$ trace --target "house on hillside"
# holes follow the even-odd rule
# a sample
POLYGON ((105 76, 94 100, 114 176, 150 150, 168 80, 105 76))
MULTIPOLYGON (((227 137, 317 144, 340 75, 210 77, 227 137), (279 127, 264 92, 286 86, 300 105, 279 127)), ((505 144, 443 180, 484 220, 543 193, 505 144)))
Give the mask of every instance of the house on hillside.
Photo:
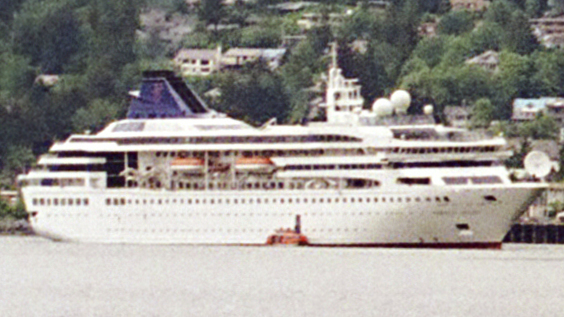
POLYGON ((437 36, 438 22, 426 22, 421 24, 418 28, 418 32, 419 36, 424 37, 433 37, 437 36))
POLYGON ((173 63, 180 72, 182 76, 206 76, 216 71, 220 70, 222 57, 221 48, 214 49, 183 49, 179 50, 173 59, 173 63))
POLYGON ((305 2, 301 1, 299 2, 285 2, 274 5, 267 6, 269 7, 267 8, 277 11, 281 14, 295 13, 303 10, 309 7, 318 5, 318 3, 314 2, 305 2))
POLYGON ((450 0, 452 10, 458 10, 479 11, 483 11, 487 10, 488 6, 490 5, 491 1, 487 0, 450 0))
POLYGON ((479 66, 488 71, 492 72, 496 72, 498 69, 500 61, 499 58, 499 53, 489 50, 479 55, 465 61, 466 64, 471 64, 479 66))
POLYGON ((470 108, 463 106, 446 106, 444 110, 444 114, 447 120, 453 127, 460 128, 466 128, 470 125, 471 113, 470 108))
POLYGON ((313 28, 318 27, 326 23, 333 26, 342 24, 346 15, 338 13, 330 13, 327 17, 319 13, 313 13, 309 12, 303 14, 301 18, 297 21, 297 25, 303 30, 308 30, 313 28))
POLYGON ((548 48, 564 48, 564 15, 559 17, 544 17, 536 19, 531 19, 530 22, 534 34, 539 42, 544 46, 548 48))
POLYGON ((551 101, 555 100, 556 98, 541 97, 543 98, 534 99, 516 98, 513 103, 512 121, 528 121, 533 120, 541 113, 545 113, 546 109, 546 104, 551 101))
POLYGON ((282 64, 283 58, 287 50, 284 48, 271 49, 259 48, 232 48, 223 54, 221 63, 223 68, 233 69, 240 68, 244 64, 248 62, 260 60, 264 61, 269 67, 272 70, 276 69, 282 64))

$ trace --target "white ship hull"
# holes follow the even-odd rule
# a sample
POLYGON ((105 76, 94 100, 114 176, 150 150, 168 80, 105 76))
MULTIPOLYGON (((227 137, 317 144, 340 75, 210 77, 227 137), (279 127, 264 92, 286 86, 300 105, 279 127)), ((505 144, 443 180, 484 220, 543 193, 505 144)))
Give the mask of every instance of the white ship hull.
POLYGON ((294 228, 297 214, 301 219, 301 229, 311 244, 333 246, 487 247, 494 248, 499 247, 511 224, 543 189, 543 185, 530 183, 495 186, 468 186, 448 187, 410 186, 408 191, 359 190, 349 191, 281 191, 273 193, 266 190, 248 191, 169 192, 137 189, 101 190, 82 191, 78 190, 44 189, 29 187, 23 189, 27 206, 32 206, 32 199, 57 200, 88 200, 88 205, 40 206, 29 208, 32 226, 38 234, 56 240, 106 243, 221 244, 261 245, 277 228, 294 228))

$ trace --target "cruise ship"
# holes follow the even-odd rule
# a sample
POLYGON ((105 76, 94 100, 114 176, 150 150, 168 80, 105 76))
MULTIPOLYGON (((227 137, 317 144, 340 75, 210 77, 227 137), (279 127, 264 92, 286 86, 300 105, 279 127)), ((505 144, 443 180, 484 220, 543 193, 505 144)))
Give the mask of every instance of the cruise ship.
POLYGON ((126 119, 111 123, 97 134, 72 135, 66 141, 54 143, 47 154, 40 157, 35 168, 19 179, 30 222, 37 234, 54 240, 105 243, 264 245, 270 235, 281 228, 296 228, 312 246, 353 246, 467 248, 500 248, 502 239, 512 224, 545 187, 539 182, 513 182, 502 162, 511 155, 503 138, 436 124, 426 107, 427 115, 413 116, 403 115, 411 100, 407 91, 397 91, 388 99, 378 99, 371 110, 364 110, 358 80, 345 78, 335 62, 329 71, 324 109, 326 120, 298 125, 277 125, 274 119, 257 128, 212 110, 179 78, 169 71, 146 71, 140 90, 132 99, 126 119))

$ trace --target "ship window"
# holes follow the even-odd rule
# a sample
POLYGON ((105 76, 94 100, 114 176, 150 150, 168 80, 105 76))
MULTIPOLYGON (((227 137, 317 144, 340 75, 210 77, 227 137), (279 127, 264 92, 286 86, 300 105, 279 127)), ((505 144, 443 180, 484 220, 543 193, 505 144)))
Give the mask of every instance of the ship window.
POLYGON ((44 198, 41 198, 40 201, 40 205, 44 205, 45 201, 44 198))
POLYGON ((431 182, 430 178, 409 178, 405 177, 403 178, 398 178, 397 181, 399 184, 414 185, 429 185, 431 182))
POLYGON ((74 201, 72 198, 69 198, 68 200, 68 204, 69 206, 73 205, 74 201))
POLYGON ((361 199, 360 197, 358 201, 360 202, 358 203, 360 203, 364 202, 363 201, 362 197, 361 199))
POLYGON ((450 200, 448 196, 444 196, 443 198, 445 202, 450 202, 450 200))
POLYGON ((51 204, 51 199, 48 198, 46 201, 48 206, 52 205, 51 204))
POLYGON ((456 224, 456 228, 460 230, 469 230, 470 228, 470 226, 466 223, 458 223, 460 224, 456 224))
POLYGON ((285 201, 285 199, 283 198, 282 199, 281 197, 280 202, 282 205, 285 201))
POLYGON ((215 200, 214 199, 210 199, 210 204, 215 204, 215 200))
POLYGON ((65 206, 66 202, 65 199, 61 199, 61 206, 65 206))
POLYGON ((467 184, 468 182, 468 178, 464 177, 444 177, 442 178, 446 185, 460 185, 467 184))
POLYGON ((123 205, 127 204, 126 203, 126 200, 123 198, 120 199, 120 204, 123 205))
POLYGON ((495 196, 491 195, 486 195, 488 196, 484 196, 484 199, 487 201, 493 202, 498 200, 497 199, 495 196))
POLYGON ((85 206, 89 205, 89 200, 90 199, 86 198, 84 200, 83 198, 83 203, 85 206))
POLYGON ((386 198, 384 196, 382 199, 382 202, 386 203, 384 202, 386 202, 386 198))
POLYGON ((472 177, 470 178, 473 184, 497 184, 502 183, 502 181, 500 177, 496 176, 484 176, 482 177, 472 177))
POLYGON ((378 198, 376 196, 374 199, 374 203, 377 203, 378 202, 378 198))
POLYGON ((76 201, 76 205, 81 205, 82 202, 81 199, 77 198, 76 201))
POLYGON ((320 198, 319 201, 320 203, 324 203, 324 198, 320 198))
POLYGON ((38 199, 36 198, 35 197, 32 201, 32 205, 37 205, 38 203, 38 199))
POLYGON ((411 200, 411 198, 407 197, 406 200, 406 202, 410 202, 411 200))
POLYGON ((162 204, 162 200, 160 199, 158 199, 158 204, 162 204))
POLYGON ((194 203, 197 204, 199 204, 199 199, 195 199, 194 203))
POLYGON ((431 202, 431 197, 426 197, 426 201, 429 202, 431 202))
MULTIPOLYGON (((112 199, 108 198, 106 200, 106 205, 111 205, 111 200, 112 199)), ((56 204, 58 204, 58 200, 56 198, 54 202, 56 204)))
POLYGON ((441 202, 441 201, 440 197, 435 197, 435 201, 437 202, 441 202))

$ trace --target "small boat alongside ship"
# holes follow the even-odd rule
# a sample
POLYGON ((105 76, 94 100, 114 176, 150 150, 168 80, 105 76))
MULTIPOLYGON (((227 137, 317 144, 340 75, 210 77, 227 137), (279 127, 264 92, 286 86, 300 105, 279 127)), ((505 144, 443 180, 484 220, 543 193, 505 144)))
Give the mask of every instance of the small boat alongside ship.
POLYGON ((513 183, 502 162, 511 155, 503 138, 435 124, 431 115, 403 116, 411 101, 406 91, 395 92, 390 99, 378 99, 371 110, 364 109, 357 80, 344 78, 335 62, 329 72, 324 108, 327 120, 303 125, 283 125, 269 124, 256 128, 212 110, 179 78, 167 71, 145 71, 139 97, 132 100, 127 118, 110 124, 97 134, 73 135, 63 142, 56 142, 39 161, 35 169, 18 178, 33 228, 39 235, 56 240, 107 243, 168 243, 238 245, 286 244, 325 246, 500 248, 502 239, 512 224, 544 188, 544 184, 532 182, 513 183), (276 230, 295 226, 297 218, 300 223, 294 230, 276 230))

